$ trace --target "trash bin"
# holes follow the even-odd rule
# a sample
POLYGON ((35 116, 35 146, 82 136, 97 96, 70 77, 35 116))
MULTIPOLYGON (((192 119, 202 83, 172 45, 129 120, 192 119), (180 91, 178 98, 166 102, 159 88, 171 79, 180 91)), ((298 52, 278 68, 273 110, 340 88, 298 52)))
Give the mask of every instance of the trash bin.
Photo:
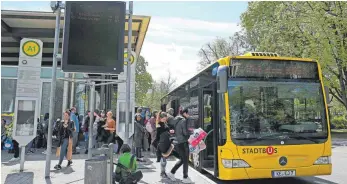
POLYGON ((105 156, 98 156, 100 157, 95 157, 91 159, 85 160, 85 170, 84 183, 87 184, 106 184, 107 166, 107 159, 109 159, 105 156))

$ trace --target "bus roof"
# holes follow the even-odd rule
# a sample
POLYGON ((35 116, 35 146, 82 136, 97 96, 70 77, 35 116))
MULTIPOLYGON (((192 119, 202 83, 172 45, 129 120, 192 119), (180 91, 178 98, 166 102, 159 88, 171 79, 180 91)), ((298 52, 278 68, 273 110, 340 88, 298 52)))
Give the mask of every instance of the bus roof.
POLYGON ((161 99, 165 98, 166 97, 171 93, 174 92, 182 87, 183 87, 193 80, 195 79, 204 73, 209 70, 211 70, 212 73, 212 66, 218 62, 216 61, 212 63, 203 68, 204 69, 199 70, 199 72, 195 75, 177 87, 169 92, 168 94, 164 95, 161 99))

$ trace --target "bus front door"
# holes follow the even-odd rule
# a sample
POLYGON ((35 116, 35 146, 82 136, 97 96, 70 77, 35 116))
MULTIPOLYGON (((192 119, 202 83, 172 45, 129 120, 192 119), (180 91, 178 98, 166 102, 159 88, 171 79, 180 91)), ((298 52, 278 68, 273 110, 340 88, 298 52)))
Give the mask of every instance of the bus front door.
POLYGON ((215 139, 215 125, 217 122, 213 112, 215 105, 215 100, 214 95, 212 90, 203 90, 203 96, 202 94, 203 100, 202 108, 203 118, 203 123, 202 127, 207 134, 206 139, 205 137, 204 141, 206 145, 206 149, 202 151, 200 155, 202 158, 202 169, 214 175, 215 167, 215 148, 217 147, 217 143, 215 139))

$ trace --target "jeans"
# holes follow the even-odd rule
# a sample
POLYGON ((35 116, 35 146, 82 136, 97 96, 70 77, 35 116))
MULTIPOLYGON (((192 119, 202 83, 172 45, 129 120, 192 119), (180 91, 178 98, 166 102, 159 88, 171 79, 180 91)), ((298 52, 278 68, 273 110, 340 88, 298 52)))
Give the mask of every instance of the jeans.
POLYGON ((136 147, 135 149, 135 153, 137 158, 141 158, 142 150, 142 148, 140 147, 136 147))
POLYGON ((166 158, 162 157, 161 158, 160 163, 161 169, 161 173, 165 173, 167 162, 166 158))
POLYGON ((45 132, 44 135, 45 139, 44 144, 46 146, 43 146, 47 149, 48 136, 48 132, 45 132))
POLYGON ((179 155, 180 159, 175 165, 172 169, 171 172, 173 174, 175 174, 179 167, 183 165, 183 178, 187 178, 188 176, 188 166, 189 152, 189 148, 188 143, 180 143, 182 144, 177 144, 176 149, 179 155))
POLYGON ((73 144, 72 149, 74 150, 72 150, 75 154, 77 145, 78 139, 78 134, 80 133, 76 132, 73 132, 73 144))
POLYGON ((68 155, 67 154, 69 139, 65 138, 64 140, 63 138, 63 142, 60 148, 60 156, 58 165, 61 165, 64 158, 64 156, 68 155))
MULTIPOLYGON (((97 149, 96 140, 96 135, 93 135, 92 138, 92 148, 96 147, 97 149)), ((85 146, 86 144, 86 148, 84 149, 88 150, 89 144, 89 139, 87 140, 85 146)))

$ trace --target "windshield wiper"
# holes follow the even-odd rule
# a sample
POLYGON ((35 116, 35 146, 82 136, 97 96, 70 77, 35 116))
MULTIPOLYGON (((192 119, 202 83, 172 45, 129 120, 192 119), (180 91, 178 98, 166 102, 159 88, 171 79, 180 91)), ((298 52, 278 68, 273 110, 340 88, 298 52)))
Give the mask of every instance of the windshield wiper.
POLYGON ((258 137, 250 137, 246 138, 248 137, 242 138, 235 138, 233 139, 240 140, 246 140, 251 143, 251 142, 255 142, 261 140, 272 140, 278 138, 278 136, 283 135, 283 133, 274 133, 276 134, 272 134, 258 137), (269 139, 264 139, 266 138, 271 138, 269 139))
POLYGON ((309 140, 315 143, 319 143, 321 142, 313 138, 300 135, 299 136, 299 132, 298 134, 293 134, 289 135, 289 138, 291 138, 299 140, 305 139, 303 140, 309 140), (296 136, 291 136, 294 135, 296 136))

